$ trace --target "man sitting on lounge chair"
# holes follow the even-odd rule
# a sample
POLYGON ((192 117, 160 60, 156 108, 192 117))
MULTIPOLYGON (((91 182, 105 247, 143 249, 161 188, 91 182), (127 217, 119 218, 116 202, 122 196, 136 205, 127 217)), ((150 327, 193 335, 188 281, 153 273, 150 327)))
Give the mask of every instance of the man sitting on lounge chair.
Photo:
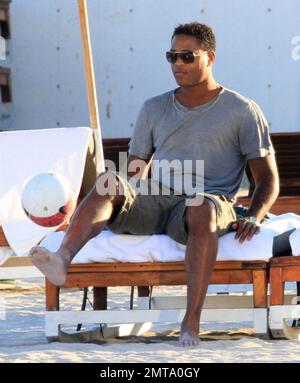
MULTIPOLYGON (((259 224, 277 197, 279 188, 278 175, 267 123, 259 107, 252 101, 218 84, 213 77, 212 69, 216 56, 215 37, 210 27, 197 23, 176 26, 171 41, 171 49, 166 55, 179 88, 146 101, 140 113, 130 145, 129 156, 129 176, 135 174, 134 161, 141 160, 146 164, 164 161, 175 163, 168 175, 154 169, 152 180, 139 180, 108 172, 100 176, 95 186, 79 206, 67 231, 60 249, 54 254, 41 247, 34 247, 30 253, 31 260, 55 285, 64 285, 66 274, 71 261, 84 244, 106 227, 117 233, 129 233, 137 235, 158 234, 163 233, 186 245, 187 295, 186 314, 181 325, 180 343, 185 346, 198 345, 199 322, 201 311, 217 255, 218 237, 232 229, 236 231, 236 239, 240 241, 249 240, 259 231, 259 224), (256 185, 247 217, 237 219, 233 206, 247 161, 252 172, 256 185), (199 160, 204 161, 204 174, 197 164, 199 160), (185 161, 193 166, 185 170, 185 161)), ((145 47, 145 52, 149 53, 149 47, 145 47)))

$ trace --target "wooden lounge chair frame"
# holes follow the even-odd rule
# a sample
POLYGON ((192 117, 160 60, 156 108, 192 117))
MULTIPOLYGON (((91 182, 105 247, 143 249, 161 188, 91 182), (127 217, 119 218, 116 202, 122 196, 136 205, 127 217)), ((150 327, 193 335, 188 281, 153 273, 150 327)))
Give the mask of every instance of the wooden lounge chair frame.
MULTIPOLYGON (((109 263, 75 264, 70 267, 66 283, 60 287, 67 288, 94 286, 94 312, 59 311, 60 288, 46 281, 46 337, 51 338, 58 337, 60 324, 66 323, 70 324, 83 323, 126 323, 159 322, 163 321, 172 322, 181 321, 185 312, 184 307, 176 306, 170 309, 157 309, 152 305, 152 309, 111 311, 106 309, 106 301, 107 287, 120 286, 161 286, 186 285, 185 267, 183 262, 155 262, 151 263, 109 263)), ((226 309, 204 309, 203 316, 203 321, 218 321, 221 316, 224 321, 253 321, 256 334, 267 334, 267 262, 261 261, 240 262, 236 261, 221 261, 216 263, 211 282, 213 284, 248 283, 253 285, 253 307, 241 308, 230 307, 226 309)))

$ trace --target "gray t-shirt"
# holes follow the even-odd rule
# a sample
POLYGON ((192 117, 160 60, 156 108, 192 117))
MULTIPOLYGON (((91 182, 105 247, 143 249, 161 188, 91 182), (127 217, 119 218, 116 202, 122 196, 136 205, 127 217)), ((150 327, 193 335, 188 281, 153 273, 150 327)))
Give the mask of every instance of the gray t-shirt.
POLYGON ((153 178, 176 189, 179 184, 183 185, 183 194, 192 194, 197 188, 208 193, 226 196, 233 200, 241 183, 247 160, 266 156, 274 152, 272 146, 269 135, 267 122, 262 112, 255 102, 246 98, 231 90, 223 88, 219 94, 208 103, 192 108, 183 107, 176 99, 174 90, 150 99, 145 102, 140 112, 130 144, 129 153, 144 159, 149 159, 153 155, 154 164, 163 160, 172 161, 170 182, 166 181, 164 165, 163 170, 157 171, 158 164, 154 165, 153 178), (177 176, 182 178, 182 173, 192 177, 194 189, 187 186, 189 182, 176 181, 177 176), (204 160, 204 174, 199 161, 204 160), (188 166, 185 167, 184 160, 188 160, 188 166), (194 167, 189 167, 192 162, 194 167))

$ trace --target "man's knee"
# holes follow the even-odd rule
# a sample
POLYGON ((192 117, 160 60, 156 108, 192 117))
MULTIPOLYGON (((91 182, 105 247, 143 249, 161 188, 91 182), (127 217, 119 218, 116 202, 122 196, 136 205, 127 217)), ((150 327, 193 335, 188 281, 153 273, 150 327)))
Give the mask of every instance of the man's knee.
POLYGON ((110 171, 105 171, 99 175, 96 181, 95 186, 94 188, 96 193, 100 196, 111 197, 119 196, 121 193, 121 188, 118 176, 114 173, 110 171))
POLYGON ((213 202, 206 198, 204 198, 202 204, 198 205, 197 204, 193 205, 187 207, 186 214, 186 224, 189 232, 198 232, 202 230, 208 229, 210 231, 216 231, 216 208, 213 202))
POLYGON ((96 181, 95 185, 91 192, 91 198, 96 202, 105 202, 103 201, 111 202, 113 205, 118 206, 122 204, 124 200, 124 196, 123 187, 121 187, 118 177, 113 172, 107 171, 100 174, 96 181))

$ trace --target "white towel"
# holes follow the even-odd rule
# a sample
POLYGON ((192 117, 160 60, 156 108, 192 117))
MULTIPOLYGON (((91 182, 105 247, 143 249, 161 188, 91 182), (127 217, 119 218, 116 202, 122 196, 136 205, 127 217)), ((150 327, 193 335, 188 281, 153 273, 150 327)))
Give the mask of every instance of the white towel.
POLYGON ((230 233, 220 239, 219 244, 218 260, 269 260, 272 256, 273 240, 274 236, 278 235, 293 228, 300 229, 300 216, 293 213, 287 213, 276 216, 272 215, 270 219, 264 221, 261 227, 260 233, 256 235, 249 241, 247 240, 241 244, 237 241, 234 238, 235 233, 230 233))
MULTIPOLYGON (((150 262, 183 261, 185 256, 185 246, 178 243, 165 235, 137 236, 124 234, 120 235, 114 234, 109 231, 104 231, 88 242, 77 254, 72 263, 114 262, 150 262)), ((277 216, 273 216, 268 220, 263 223, 259 234, 255 235, 252 239, 241 244, 234 238, 235 233, 230 233, 220 238, 217 260, 269 260, 272 256, 273 237, 293 228, 297 228, 298 236, 300 235, 300 216, 290 213, 277 216)), ((42 242, 40 246, 44 246, 51 251, 56 251, 59 247, 64 235, 62 232, 50 233, 42 242)), ((294 255, 300 255, 300 246, 298 246, 299 253, 294 255)))
POLYGON ((52 172, 65 176, 70 182, 77 196, 80 189, 90 132, 90 128, 82 127, 66 128, 4 132, 0 132, 0 223, 10 246, 18 256, 24 255, 46 235, 56 229, 40 227, 29 220, 23 211, 20 198, 21 193, 26 182, 32 177, 39 173, 52 172))

